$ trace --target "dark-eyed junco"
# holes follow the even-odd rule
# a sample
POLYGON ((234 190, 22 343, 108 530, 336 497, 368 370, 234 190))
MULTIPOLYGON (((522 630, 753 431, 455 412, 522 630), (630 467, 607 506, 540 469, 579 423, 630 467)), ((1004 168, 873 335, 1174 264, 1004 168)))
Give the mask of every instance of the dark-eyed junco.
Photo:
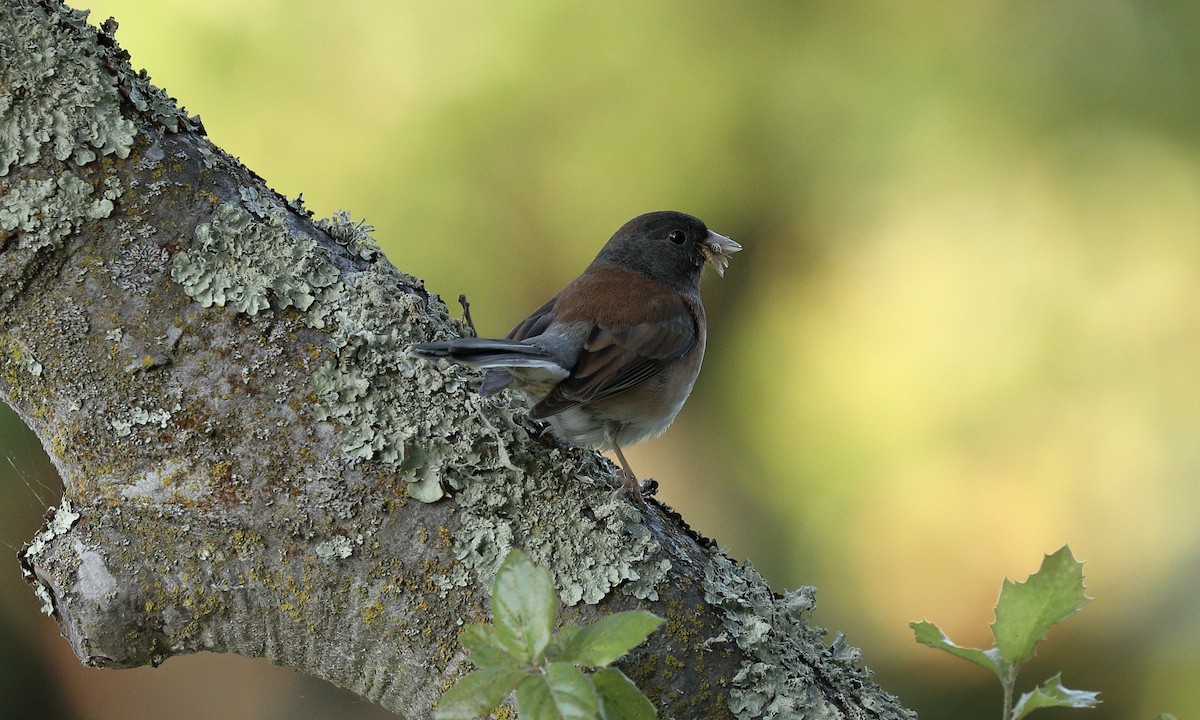
POLYGON ((580 276, 520 323, 504 339, 468 338, 413 345, 413 353, 426 358, 444 358, 487 371, 480 392, 489 395, 511 385, 523 392, 531 404, 530 418, 546 421, 560 437, 576 443, 614 451, 623 468, 622 489, 642 504, 638 483, 620 448, 658 435, 668 427, 688 397, 699 373, 706 342, 706 319, 699 292, 701 272, 707 262, 722 276, 730 254, 741 250, 741 245, 708 229, 700 219, 678 212, 663 211, 641 215, 621 226, 580 276))

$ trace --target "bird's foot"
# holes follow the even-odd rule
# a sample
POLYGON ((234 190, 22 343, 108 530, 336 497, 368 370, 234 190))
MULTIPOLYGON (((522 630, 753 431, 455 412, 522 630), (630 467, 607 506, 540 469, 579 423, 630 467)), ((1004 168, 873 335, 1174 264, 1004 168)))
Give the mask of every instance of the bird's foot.
MULTIPOLYGON (((642 496, 642 488, 634 474, 619 469, 618 474, 621 480, 621 486, 614 490, 611 496, 612 501, 617 501, 628 495, 636 505, 642 508, 648 507, 642 496)), ((652 480, 647 482, 653 483, 654 492, 657 490, 657 483, 652 480)))
POLYGON ((559 440, 554 431, 553 427, 547 422, 536 420, 529 420, 535 427, 529 432, 532 439, 544 445, 552 446, 559 440))

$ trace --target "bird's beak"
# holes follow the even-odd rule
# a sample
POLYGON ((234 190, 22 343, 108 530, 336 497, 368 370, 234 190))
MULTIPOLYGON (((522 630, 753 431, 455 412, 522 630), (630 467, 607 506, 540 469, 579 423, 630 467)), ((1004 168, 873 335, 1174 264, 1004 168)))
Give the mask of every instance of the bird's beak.
POLYGON ((729 255, 741 250, 742 246, 729 238, 714 232, 710 230, 706 239, 701 243, 700 248, 705 261, 714 268, 718 275, 723 277, 724 272, 729 262, 729 255))

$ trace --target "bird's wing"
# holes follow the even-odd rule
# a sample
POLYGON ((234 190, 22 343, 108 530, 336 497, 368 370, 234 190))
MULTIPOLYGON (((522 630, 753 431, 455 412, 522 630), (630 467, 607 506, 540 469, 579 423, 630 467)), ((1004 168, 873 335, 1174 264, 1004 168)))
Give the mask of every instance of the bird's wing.
MULTIPOLYGON (((555 318, 554 307, 559 296, 555 296, 533 312, 509 332, 506 338, 512 340, 519 341, 534 337, 542 334, 555 318)), ((500 369, 488 369, 485 374, 480 389, 480 394, 484 396, 490 396, 511 385, 514 379, 513 375, 506 370, 500 369)))
POLYGON ((547 417, 583 403, 615 395, 652 377, 683 356, 695 345, 697 338, 697 320, 691 308, 680 296, 673 294, 649 307, 640 307, 640 323, 631 325, 615 322, 594 324, 568 377, 555 386, 529 413, 534 419, 547 417))
POLYGON ((557 295, 532 312, 528 317, 511 330, 507 336, 507 339, 518 341, 541 335, 554 320, 555 316, 554 308, 558 299, 557 295))

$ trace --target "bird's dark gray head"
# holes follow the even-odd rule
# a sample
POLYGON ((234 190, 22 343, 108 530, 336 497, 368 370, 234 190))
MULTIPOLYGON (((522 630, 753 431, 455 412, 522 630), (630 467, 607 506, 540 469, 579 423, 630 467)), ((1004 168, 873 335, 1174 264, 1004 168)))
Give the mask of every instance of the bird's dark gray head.
POLYGON ((659 211, 641 215, 624 224, 611 238, 593 262, 619 265, 683 290, 697 290, 703 265, 708 262, 722 275, 730 254, 741 249, 739 244, 708 229, 702 221, 688 214, 671 211, 659 211))

